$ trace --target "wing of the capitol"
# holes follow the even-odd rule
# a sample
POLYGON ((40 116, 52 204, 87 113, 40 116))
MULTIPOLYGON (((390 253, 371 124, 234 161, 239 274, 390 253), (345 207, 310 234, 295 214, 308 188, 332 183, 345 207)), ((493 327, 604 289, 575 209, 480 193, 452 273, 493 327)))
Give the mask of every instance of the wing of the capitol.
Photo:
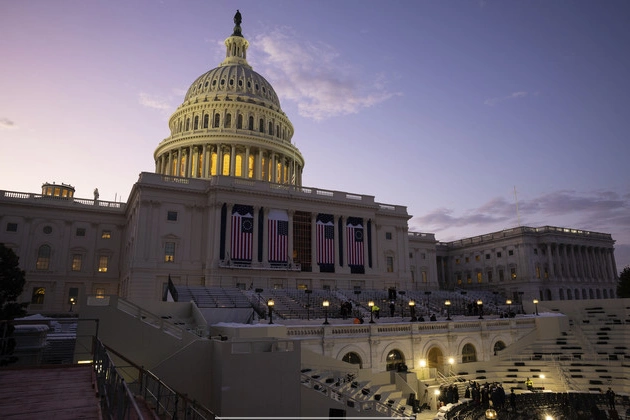
POLYGON ((406 205, 380 203, 373 196, 302 185, 306 160, 293 141, 294 128, 271 84, 247 63, 248 40, 243 36, 239 11, 231 34, 225 41, 225 60, 193 81, 181 104, 168 119, 169 134, 154 151, 155 171, 141 173, 126 203, 100 200, 98 190, 87 194, 63 183, 45 182, 39 192, 0 191, 0 242, 16 253, 27 281, 18 302, 28 302, 29 317, 15 321, 17 367, 49 361, 65 365, 88 360, 98 379, 101 418, 114 418, 106 413, 139 410, 181 418, 276 417, 447 418, 480 412, 487 418, 539 418, 514 416, 544 410, 561 419, 598 409, 605 413, 628 404, 630 384, 630 301, 616 297, 618 279, 611 234, 556 226, 519 227, 449 242, 439 242, 433 233, 410 232, 406 205), (128 394, 142 395, 142 400, 102 398, 117 377, 128 394), (609 386, 617 393, 617 408, 610 408, 609 386), (69 358, 63 356, 62 342, 72 342, 69 358), (103 359, 125 368, 105 370, 103 359))

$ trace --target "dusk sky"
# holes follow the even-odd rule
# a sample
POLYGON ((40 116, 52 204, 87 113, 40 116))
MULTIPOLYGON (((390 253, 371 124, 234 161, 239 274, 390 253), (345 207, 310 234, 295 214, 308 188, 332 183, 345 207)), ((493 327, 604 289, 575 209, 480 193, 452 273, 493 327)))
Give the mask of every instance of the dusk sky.
POLYGON ((125 201, 140 172, 155 170, 153 151, 168 134, 167 119, 182 101, 187 88, 200 75, 217 66, 225 56, 224 40, 232 33, 235 10, 242 12, 242 33, 249 41, 248 62, 274 86, 295 131, 293 141, 306 159, 302 183, 306 186, 375 196, 376 202, 408 206, 411 231, 435 233, 438 240, 449 241, 519 226, 558 226, 613 234, 618 269, 630 265, 630 2, 623 0, 466 1, 462 0, 371 1, 337 0, 326 1, 272 0, 223 1, 163 0, 0 0, 0 190, 39 193, 44 182, 73 184, 77 197, 90 198, 96 186, 102 200, 125 201))

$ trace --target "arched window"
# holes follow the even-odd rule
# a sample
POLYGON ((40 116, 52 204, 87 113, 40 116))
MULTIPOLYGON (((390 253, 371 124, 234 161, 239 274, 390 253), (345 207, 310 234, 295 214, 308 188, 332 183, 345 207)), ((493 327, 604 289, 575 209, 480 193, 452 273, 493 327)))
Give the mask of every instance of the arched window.
POLYGON ((218 128, 220 124, 220 117, 219 113, 215 113, 214 118, 213 127, 218 128))
POLYGON ((237 129, 242 129, 243 123, 243 118, 242 114, 239 114, 237 118, 237 129))
POLYGON ((259 121, 259 132, 264 133, 264 120, 261 118, 259 121))
POLYGON ((185 127, 185 131, 189 131, 190 129, 190 118, 186 118, 185 127))
POLYGON ((501 341, 497 341, 494 345, 494 353, 495 355, 502 350, 506 348, 506 347, 505 343, 501 341))
POLYGON ((576 300, 580 300, 580 294, 579 289, 575 289, 574 294, 576 300))
POLYGON ((586 288, 585 290, 583 287, 582 292, 582 299, 584 300, 588 299, 586 288))
POLYGON ((250 116, 249 119, 248 129, 252 131, 254 130, 254 120, 253 116, 250 116))
POLYGON ((560 288, 559 291, 559 298, 560 300, 564 300, 565 299, 564 294, 564 289, 560 288))
POLYGON ((596 297, 597 299, 601 299, 601 291, 600 289, 596 289, 596 297))
POLYGON ((347 353, 343 356, 342 361, 352 364, 359 365, 359 368, 362 368, 362 360, 360 356, 356 353, 354 352, 351 352, 347 353))
POLYGON ((268 133, 269 135, 273 135, 273 123, 271 122, 269 122, 268 127, 268 133))
POLYGON ((608 299, 608 293, 607 289, 603 289, 603 297, 604 299, 608 299))
POLYGON ((567 289, 567 300, 572 300, 572 291, 571 289, 567 289))
POLYGON ((195 116, 194 118, 193 129, 196 130, 199 128, 199 116, 195 116))
POLYGON ((41 245, 38 250, 36 265, 36 270, 48 270, 49 268, 51 253, 51 247, 48 245, 41 245))
POLYGON ((477 361, 476 350, 475 348, 472 344, 468 343, 463 347, 462 352, 462 363, 470 363, 475 362, 477 361))
POLYGON ((205 114, 203 118, 203 128, 208 128, 209 119, 209 115, 207 114, 205 114))
POLYGON ((594 299, 595 298, 594 294, 593 289, 589 289, 589 297, 590 299, 594 299))
POLYGON ((394 370, 398 370, 401 366, 405 364, 405 359, 402 353, 398 350, 393 350, 388 353, 386 360, 386 370, 389 371, 394 370))
POLYGON ((226 114, 224 127, 227 128, 231 128, 231 114, 227 113, 229 114, 226 114))
POLYGON ((280 132, 279 125, 276 125, 276 135, 279 139, 280 135, 280 132))

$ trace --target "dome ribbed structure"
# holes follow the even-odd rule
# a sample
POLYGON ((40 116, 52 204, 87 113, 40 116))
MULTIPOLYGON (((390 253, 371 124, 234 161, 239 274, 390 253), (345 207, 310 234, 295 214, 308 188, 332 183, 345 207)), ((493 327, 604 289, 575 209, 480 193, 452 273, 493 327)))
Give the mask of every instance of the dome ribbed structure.
POLYGON ((301 185, 301 177, 304 160, 298 149, 292 144, 293 126, 281 108, 277 94, 269 82, 249 65, 246 58, 249 43, 241 34, 241 16, 237 10, 233 34, 225 40, 226 57, 219 66, 203 74, 192 83, 185 96, 184 101, 169 119, 170 136, 161 142, 154 153, 156 173, 191 178, 209 178, 215 176, 227 176, 285 184, 301 185))

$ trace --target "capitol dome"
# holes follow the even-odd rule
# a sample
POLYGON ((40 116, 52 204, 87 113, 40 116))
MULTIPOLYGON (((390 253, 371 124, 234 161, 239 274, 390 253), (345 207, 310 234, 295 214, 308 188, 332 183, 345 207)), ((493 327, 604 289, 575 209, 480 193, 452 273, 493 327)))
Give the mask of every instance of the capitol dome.
POLYGON ((162 141, 154 153, 156 173, 189 178, 209 178, 215 176, 229 176, 285 184, 301 185, 301 177, 304 160, 298 149, 292 144, 293 126, 281 108, 277 94, 269 82, 248 64, 246 56, 249 43, 241 34, 241 15, 237 10, 233 34, 225 40, 226 57, 219 66, 204 73, 193 82, 187 92, 182 103, 169 119, 170 136, 162 141))

